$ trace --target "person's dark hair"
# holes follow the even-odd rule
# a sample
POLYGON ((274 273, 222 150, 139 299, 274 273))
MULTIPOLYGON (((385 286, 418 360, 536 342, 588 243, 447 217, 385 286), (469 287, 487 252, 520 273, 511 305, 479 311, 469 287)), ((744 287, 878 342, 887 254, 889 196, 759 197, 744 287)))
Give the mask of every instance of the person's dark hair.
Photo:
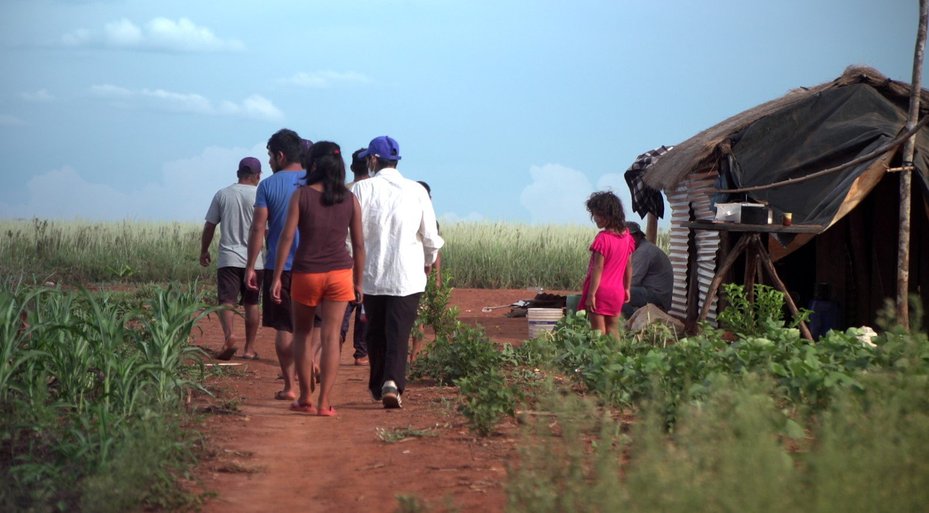
POLYGON ((431 188, 427 182, 423 181, 418 181, 417 183, 424 187, 426 191, 430 198, 431 198, 431 188))
POLYGON ((596 214, 604 219, 606 224, 606 228, 615 230, 621 232, 626 229, 626 223, 624 211, 621 200, 611 191, 602 191, 591 194, 586 203, 586 207, 592 218, 596 214))
POLYGON ((304 167, 304 169, 308 169, 307 164, 308 159, 310 151, 313 145, 313 142, 307 139, 301 139, 301 155, 300 162, 304 167))
POLYGON ((380 157, 377 157, 377 163, 374 171, 379 171, 386 168, 397 168, 398 162, 397 160, 386 160, 380 157))
POLYGON ((360 148, 352 153, 352 161, 350 165, 350 168, 352 172, 356 177, 360 176, 364 176, 368 175, 366 160, 365 158, 360 157, 360 154, 366 150, 366 148, 360 148))
POLYGON ((327 206, 343 202, 349 190, 345 186, 345 167, 340 148, 338 144, 328 141, 320 141, 313 144, 307 157, 310 167, 307 171, 307 184, 322 183, 323 187, 322 203, 327 206))
POLYGON ((268 140, 266 148, 273 154, 282 153, 288 164, 293 163, 302 163, 301 157, 303 152, 303 140, 295 131, 288 129, 281 129, 273 134, 268 140))

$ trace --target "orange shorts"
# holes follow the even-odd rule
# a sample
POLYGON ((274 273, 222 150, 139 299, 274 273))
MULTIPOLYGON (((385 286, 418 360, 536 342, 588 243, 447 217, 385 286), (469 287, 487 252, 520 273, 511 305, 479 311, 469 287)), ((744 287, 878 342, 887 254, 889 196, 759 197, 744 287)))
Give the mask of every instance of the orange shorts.
POLYGON ((324 300, 335 301, 353 301, 355 297, 352 269, 342 269, 321 273, 301 273, 293 272, 291 278, 291 301, 315 308, 324 300))

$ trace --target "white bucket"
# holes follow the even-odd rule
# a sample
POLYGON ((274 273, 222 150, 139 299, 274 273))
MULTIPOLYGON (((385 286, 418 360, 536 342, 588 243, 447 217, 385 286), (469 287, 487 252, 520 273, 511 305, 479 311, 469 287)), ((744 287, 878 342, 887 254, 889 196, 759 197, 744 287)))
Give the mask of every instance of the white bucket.
POLYGON ((535 338, 545 331, 552 331, 558 321, 562 319, 564 311, 560 308, 529 308, 527 315, 529 330, 529 339, 535 338))

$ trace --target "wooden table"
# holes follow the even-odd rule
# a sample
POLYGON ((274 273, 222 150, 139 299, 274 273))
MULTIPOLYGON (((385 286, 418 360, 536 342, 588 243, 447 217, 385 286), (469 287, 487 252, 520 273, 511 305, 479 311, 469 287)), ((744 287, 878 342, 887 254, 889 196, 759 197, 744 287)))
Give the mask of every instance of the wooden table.
MULTIPOLYGON (((767 249, 761 239, 761 234, 780 233, 820 233, 824 228, 819 225, 796 225, 786 226, 769 224, 763 225, 701 221, 684 223, 686 227, 693 229, 735 233, 739 234, 738 240, 717 270, 711 282, 698 319, 704 322, 709 312, 710 306, 718 291, 724 276, 732 266, 740 254, 746 253, 746 274, 745 285, 751 302, 754 298, 754 281, 759 261, 767 272, 776 289, 783 293, 789 309, 796 319, 800 312, 777 273, 767 249)), ((804 322, 800 322, 799 327, 803 336, 809 340, 813 340, 812 334, 804 322)))

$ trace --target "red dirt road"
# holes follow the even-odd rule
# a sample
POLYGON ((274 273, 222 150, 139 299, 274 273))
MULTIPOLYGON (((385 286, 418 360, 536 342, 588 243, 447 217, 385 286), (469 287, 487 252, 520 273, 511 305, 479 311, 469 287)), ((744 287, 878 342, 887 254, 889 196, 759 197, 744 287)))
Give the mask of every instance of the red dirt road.
MULTIPOLYGON (((260 329, 257 349, 262 361, 232 360, 244 364, 207 382, 216 397, 194 397, 192 408, 227 406, 231 414, 209 414, 203 426, 212 456, 203 461, 197 472, 203 488, 218 494, 204 505, 204 513, 291 511, 296 512, 388 512, 398 510, 397 496, 414 496, 434 511, 491 512, 504 510, 507 465, 515 456, 516 425, 507 421, 491 438, 473 436, 456 410, 456 390, 417 382, 408 383, 401 410, 384 410, 380 403, 373 402, 366 388, 368 368, 353 366, 351 337, 344 347, 333 402, 339 416, 328 418, 289 412, 287 402, 272 399, 281 386, 271 330, 260 329), (378 429, 394 434, 408 427, 428 434, 389 444, 378 437, 378 429)), ((535 295, 523 289, 508 290, 455 289, 450 302, 459 308, 459 321, 482 325, 494 342, 519 342, 528 337, 526 318, 506 319, 507 307, 483 314, 480 307, 504 305, 535 295)), ((215 316, 202 323, 203 331, 194 342, 213 351, 222 346, 221 328, 215 316)), ((241 337, 244 329, 240 318, 236 318, 236 331, 241 337)))

